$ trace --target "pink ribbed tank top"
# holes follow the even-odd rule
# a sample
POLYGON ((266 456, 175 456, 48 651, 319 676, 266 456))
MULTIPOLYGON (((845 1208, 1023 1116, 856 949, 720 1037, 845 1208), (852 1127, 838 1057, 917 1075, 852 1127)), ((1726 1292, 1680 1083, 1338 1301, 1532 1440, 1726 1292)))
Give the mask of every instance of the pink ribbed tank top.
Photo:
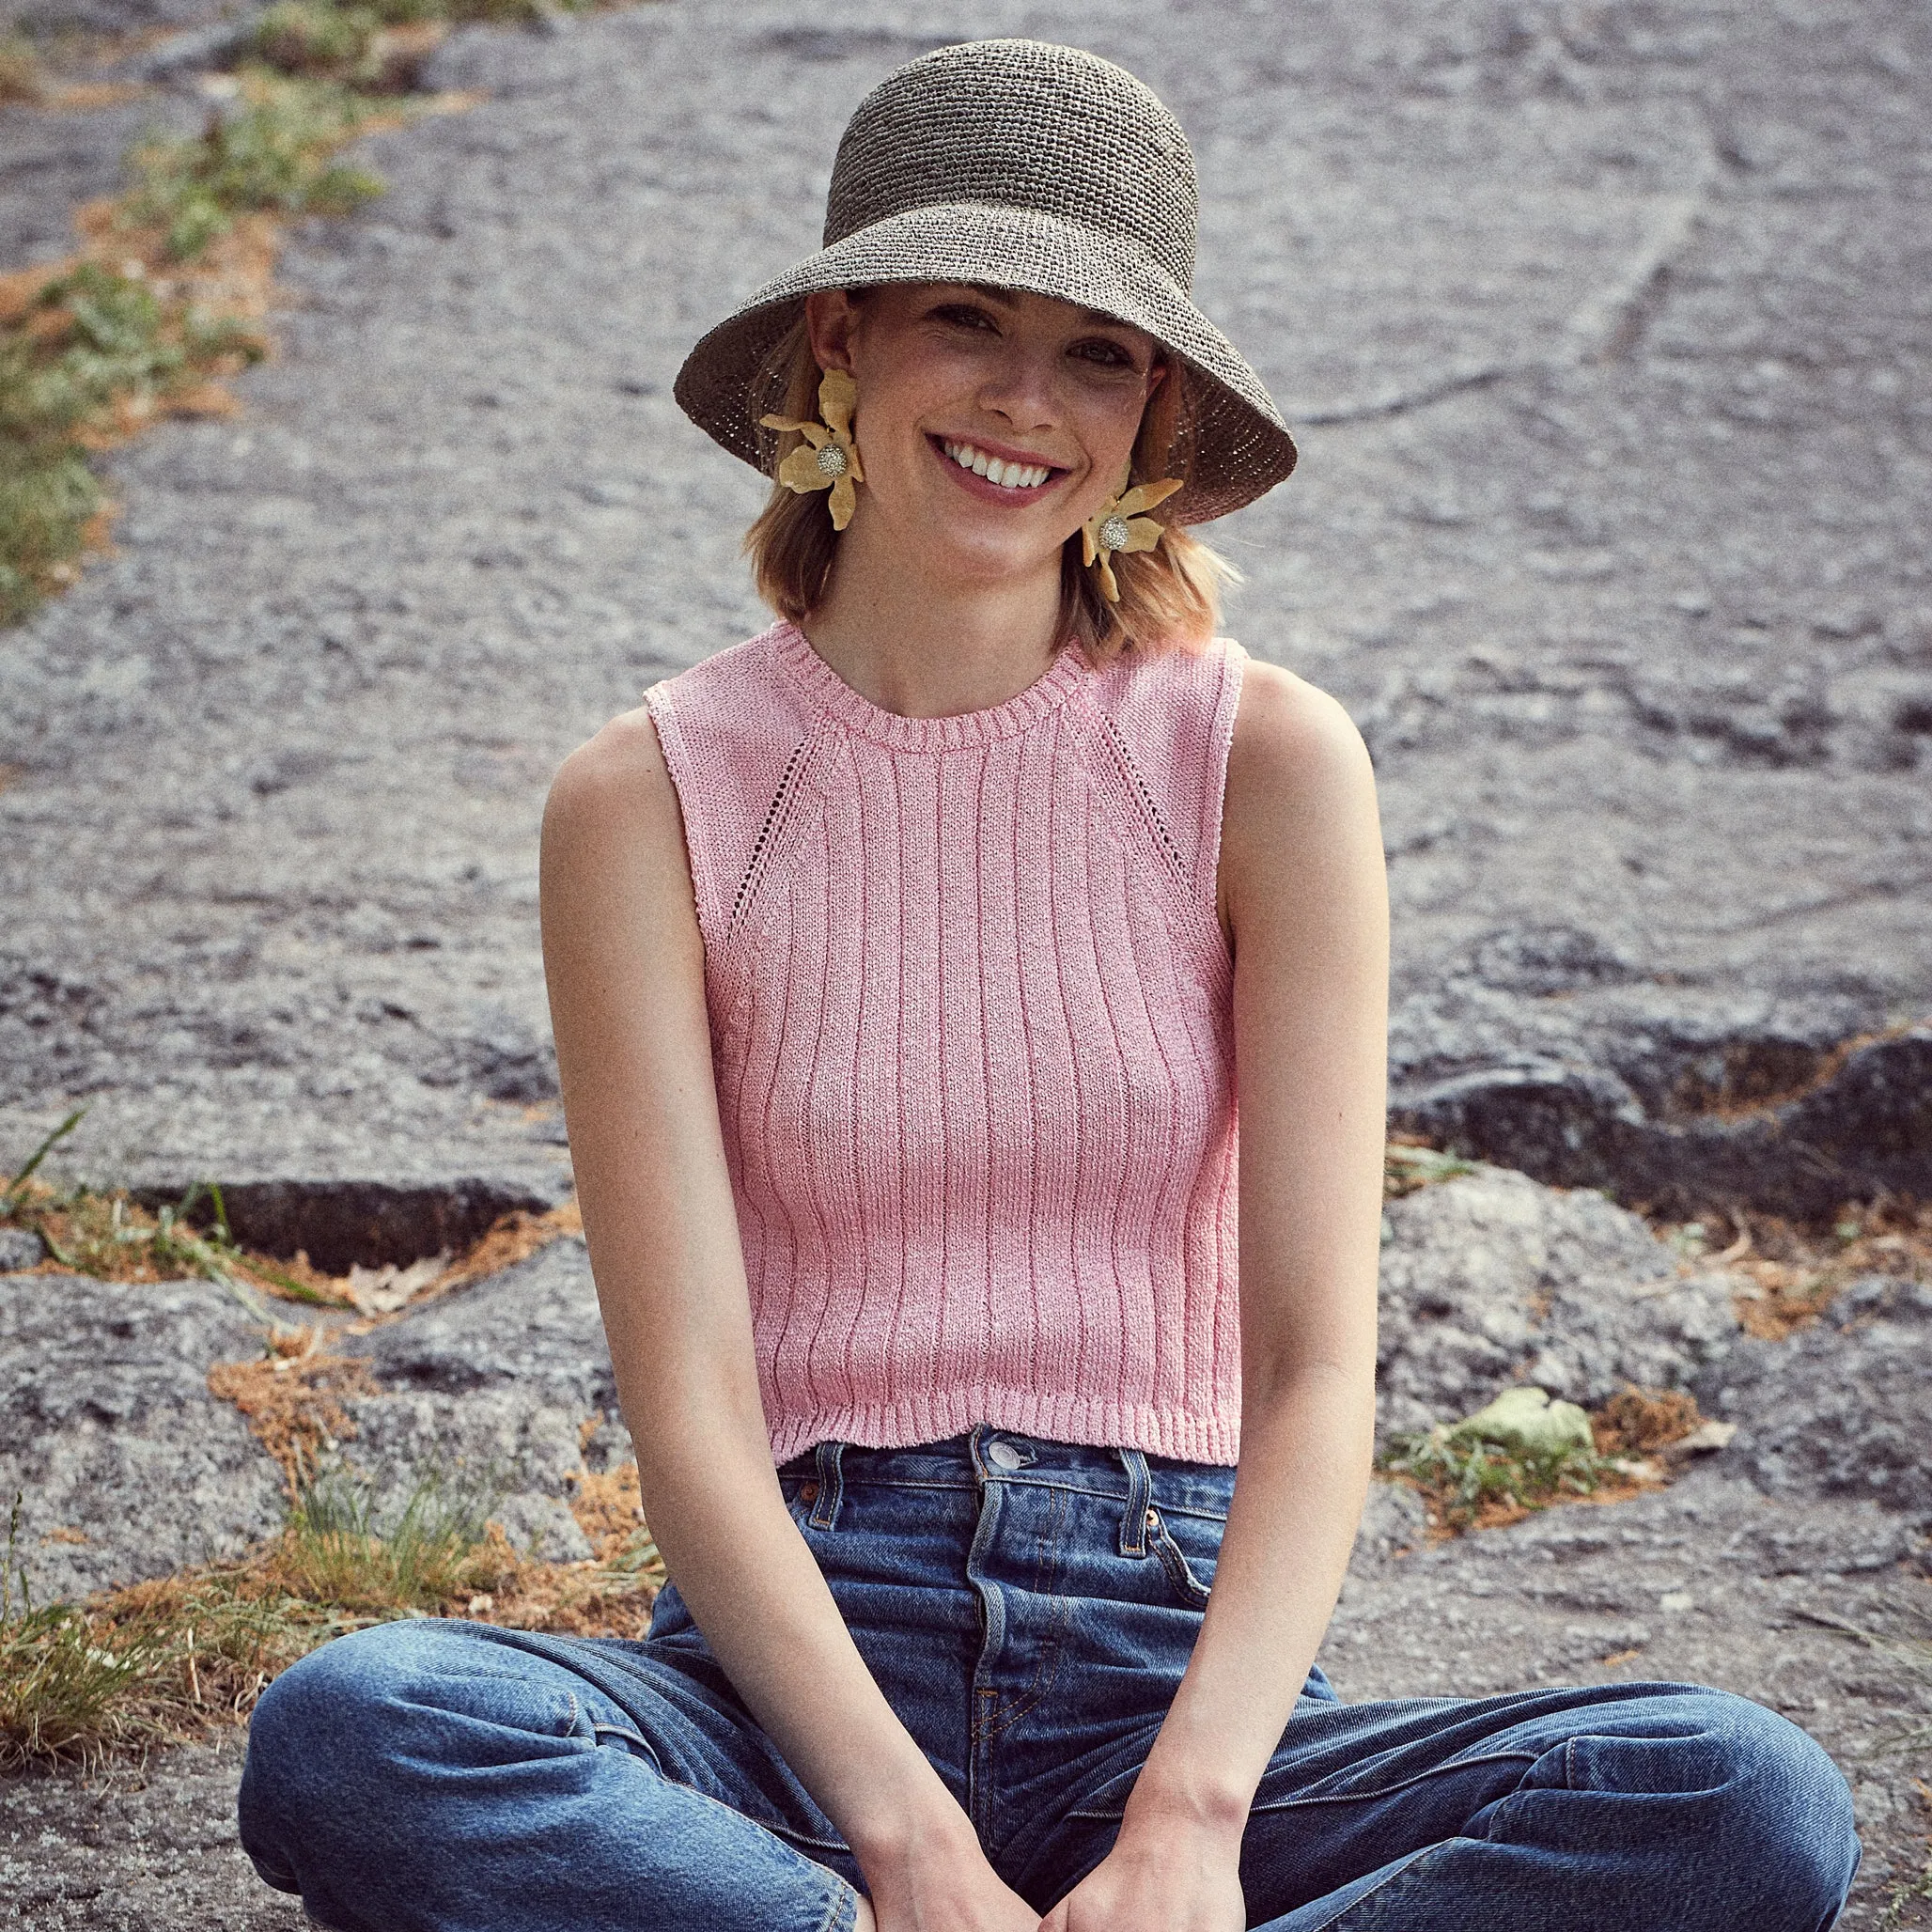
POLYGON ((955 717, 907 719, 875 706, 841 680, 795 627, 783 623, 651 689, 646 696, 680 802, 704 948, 714 1071, 751 1297, 758 1376, 775 1460, 830 1437, 883 1448, 936 1441, 984 1421, 1021 1433, 1227 1464, 1238 1458, 1239 1407, 1231 959, 1214 909, 1224 777, 1245 654, 1232 642, 1093 668, 1067 649, 1035 685, 996 709, 955 717))

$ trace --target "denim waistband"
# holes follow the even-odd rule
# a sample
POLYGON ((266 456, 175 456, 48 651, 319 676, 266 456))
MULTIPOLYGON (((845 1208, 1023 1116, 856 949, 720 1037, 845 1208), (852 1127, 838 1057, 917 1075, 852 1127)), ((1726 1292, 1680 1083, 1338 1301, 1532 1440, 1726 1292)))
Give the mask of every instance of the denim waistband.
POLYGON ((845 1490, 858 1486, 974 1489, 991 1482, 1061 1488, 1117 1501, 1123 1504, 1123 1550, 1135 1554, 1148 1508, 1225 1519, 1235 1475, 1234 1468, 1158 1457, 1134 1448, 1075 1444, 981 1425, 965 1434, 911 1447, 876 1448, 837 1441, 822 1441, 780 1466, 779 1478, 816 1486, 811 1519, 818 1529, 834 1528, 845 1490))

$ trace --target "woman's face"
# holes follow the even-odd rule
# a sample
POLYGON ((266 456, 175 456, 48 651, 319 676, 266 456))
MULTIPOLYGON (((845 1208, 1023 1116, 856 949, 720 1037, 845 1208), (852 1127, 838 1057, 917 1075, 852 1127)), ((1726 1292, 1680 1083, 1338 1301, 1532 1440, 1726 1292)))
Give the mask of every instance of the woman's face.
POLYGON ((1123 323, 1052 298, 964 284, 922 284, 877 287, 855 299, 842 290, 814 296, 807 304, 814 347, 821 366, 849 367, 857 385, 855 433, 865 476, 855 515, 943 576, 985 580, 1057 566, 1063 543, 1120 487, 1148 399, 1166 372, 1151 337, 1123 323))

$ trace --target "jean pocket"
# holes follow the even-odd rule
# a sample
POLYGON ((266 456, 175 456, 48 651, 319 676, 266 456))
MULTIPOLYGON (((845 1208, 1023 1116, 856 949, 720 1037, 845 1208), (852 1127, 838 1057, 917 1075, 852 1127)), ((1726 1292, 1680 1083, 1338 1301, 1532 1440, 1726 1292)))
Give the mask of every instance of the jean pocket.
POLYGON ((1212 1584, 1223 1525, 1217 1520, 1182 1515, 1170 1517, 1151 1508, 1148 1513, 1148 1545, 1160 1562, 1176 1598, 1188 1609, 1205 1610, 1212 1584))

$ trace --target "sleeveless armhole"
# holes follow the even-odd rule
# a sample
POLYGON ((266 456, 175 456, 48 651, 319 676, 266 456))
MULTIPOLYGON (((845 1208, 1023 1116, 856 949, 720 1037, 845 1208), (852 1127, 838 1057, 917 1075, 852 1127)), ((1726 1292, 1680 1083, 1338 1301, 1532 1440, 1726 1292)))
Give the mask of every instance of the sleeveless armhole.
POLYGON ((1218 867, 1227 771, 1247 653, 1232 639, 1217 639, 1200 649, 1175 648, 1145 661, 1124 658, 1095 673, 1094 693, 1110 765, 1118 781, 1107 789, 1139 818, 1161 854, 1201 937, 1224 958, 1227 946, 1217 911, 1218 867))
POLYGON ((717 867, 704 834, 704 819, 695 808, 697 785, 690 751, 685 740, 676 705, 668 684, 661 683, 646 691, 644 697, 677 798, 701 936, 709 951, 722 935, 718 931, 717 867))
POLYGON ((770 864, 785 821, 796 803, 817 725, 778 669, 769 631, 649 688, 644 695, 678 799, 702 939, 713 968, 719 968, 770 864))

